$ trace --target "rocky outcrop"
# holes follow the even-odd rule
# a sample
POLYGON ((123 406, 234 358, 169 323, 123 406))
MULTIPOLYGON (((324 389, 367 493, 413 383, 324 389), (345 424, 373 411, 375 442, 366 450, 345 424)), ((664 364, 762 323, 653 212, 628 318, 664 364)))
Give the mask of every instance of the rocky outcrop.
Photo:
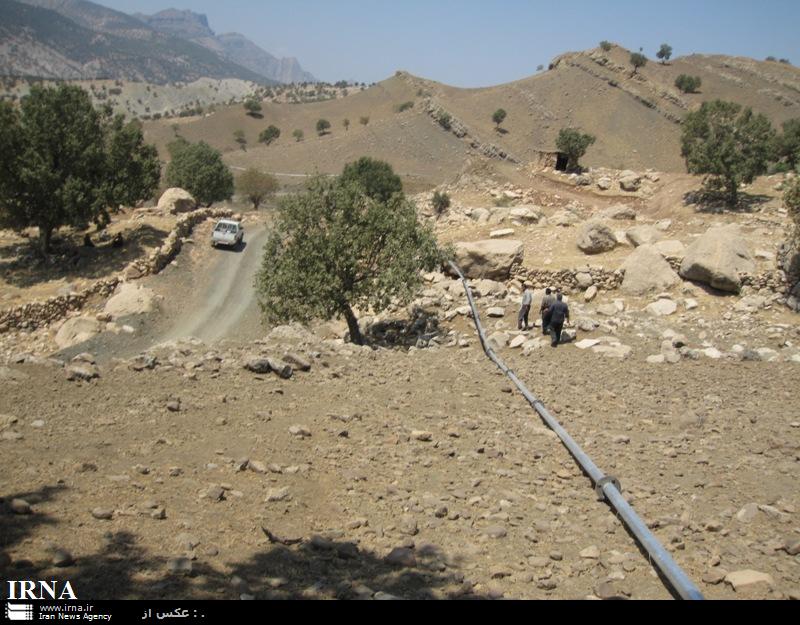
POLYGON ((686 250, 680 269, 680 274, 684 279, 702 283, 722 291, 738 293, 742 285, 741 274, 754 273, 755 265, 745 241, 737 225, 730 225, 710 229, 686 250))
POLYGON ((648 225, 642 225, 629 229, 626 233, 626 238, 634 247, 638 247, 642 245, 648 245, 653 244, 662 239, 663 237, 662 233, 655 227, 648 225))
POLYGON ((641 245, 630 255, 622 265, 625 275, 622 285, 622 291, 630 295, 639 296, 654 292, 660 292, 666 290, 680 282, 680 278, 660 253, 650 245, 641 245))
POLYGON ((92 338, 104 330, 104 325, 95 319, 88 317, 78 316, 66 320, 61 327, 55 337, 55 342, 60 349, 65 349, 84 342, 92 338))
POLYGON ((455 254, 456 262, 466 277, 472 279, 485 278, 495 280, 504 280, 509 277, 513 266, 522 262, 524 255, 524 248, 522 242, 515 240, 484 240, 475 242, 460 242, 455 244, 455 254))
POLYGON ((141 314, 145 314, 151 312, 155 306, 155 294, 152 290, 140 285, 130 282, 119 285, 116 293, 106 304, 103 311, 113 317, 123 317, 128 315, 141 314))
POLYGON ((192 211, 197 208, 197 202, 189 192, 180 188, 170 188, 165 191, 160 198, 158 204, 158 209, 170 214, 178 214, 192 211))

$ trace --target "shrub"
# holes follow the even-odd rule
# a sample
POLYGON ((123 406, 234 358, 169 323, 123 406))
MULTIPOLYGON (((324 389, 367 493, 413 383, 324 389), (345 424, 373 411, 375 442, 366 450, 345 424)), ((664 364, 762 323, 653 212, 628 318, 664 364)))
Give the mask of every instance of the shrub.
POLYGON ((412 101, 408 101, 403 103, 398 106, 398 112, 402 113, 413 108, 414 106, 414 102, 412 101))
POLYGON ((246 150, 247 141, 245 135, 244 131, 240 129, 235 130, 233 134, 235 142, 240 146, 242 150, 246 150))
POLYGON ((259 116, 262 110, 262 106, 260 102, 254 98, 250 98, 245 101, 243 105, 247 115, 255 117, 259 116))
POLYGON ((682 74, 678 76, 675 82, 675 86, 683 93, 696 93, 703 83, 699 76, 693 76, 682 74))
POLYGON ((447 193, 443 192, 435 191, 432 200, 432 205, 437 215, 440 215, 451 206, 451 198, 447 193))
POLYGON ((606 52, 608 52, 612 49, 612 45, 610 42, 603 40, 605 41, 601 41, 599 45, 602 50, 606 52))
POLYGON ((441 127, 449 131, 452 127, 452 118, 450 114, 444 111, 440 111, 437 116, 437 120, 441 127))
POLYGON ((782 127, 783 131, 777 142, 778 152, 778 156, 785 161, 791 171, 796 169, 800 163, 800 118, 794 118, 783 123, 782 127))
POLYGON ((363 116, 359 118, 359 123, 364 126, 368 125, 370 121, 370 117, 368 116, 363 116))
POLYGON ((295 138, 296 142, 300 142, 303 141, 304 137, 304 133, 301 129, 297 129, 292 132, 294 138, 295 138))

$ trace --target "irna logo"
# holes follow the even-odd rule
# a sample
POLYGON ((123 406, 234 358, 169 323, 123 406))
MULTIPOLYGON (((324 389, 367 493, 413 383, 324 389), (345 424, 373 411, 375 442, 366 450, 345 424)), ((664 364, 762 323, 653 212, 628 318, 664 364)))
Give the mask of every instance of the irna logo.
POLYGON ((61 583, 55 580, 45 581, 8 581, 8 592, 7 599, 12 600, 23 600, 27 599, 32 600, 77 600, 77 597, 69 581, 61 583))

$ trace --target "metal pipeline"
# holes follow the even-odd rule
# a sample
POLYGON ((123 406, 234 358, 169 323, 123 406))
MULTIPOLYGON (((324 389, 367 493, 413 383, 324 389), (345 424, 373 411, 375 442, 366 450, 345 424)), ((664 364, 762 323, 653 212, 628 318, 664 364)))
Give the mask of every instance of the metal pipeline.
POLYGON ((605 474, 580 447, 542 403, 522 382, 494 351, 489 344, 482 326, 469 284, 460 269, 454 262, 449 262, 450 266, 459 277, 464 287, 465 291, 482 347, 487 356, 515 385, 521 393, 550 429, 554 431, 576 461, 593 482, 597 495, 609 503, 616 511, 627 527, 646 551, 662 574, 681 598, 689 600, 704 600, 703 595, 686 574, 677 564, 622 496, 620 483, 615 477, 605 474))

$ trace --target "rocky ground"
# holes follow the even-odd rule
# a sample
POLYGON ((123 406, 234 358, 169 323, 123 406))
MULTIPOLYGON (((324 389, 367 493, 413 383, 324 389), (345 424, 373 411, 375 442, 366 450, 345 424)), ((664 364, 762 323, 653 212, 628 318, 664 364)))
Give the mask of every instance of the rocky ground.
MULTIPOLYGON (((253 271, 251 256, 210 254, 205 223, 163 273, 140 281, 158 304, 148 314, 117 318, 109 301, 83 313, 104 318, 107 332, 59 353, 55 340, 64 323, 32 333, 3 335, 0 374, 0 443, 4 459, 0 472, 0 568, 14 579, 70 579, 80 598, 392 598, 669 598, 669 589, 563 447, 481 351, 460 282, 438 273, 425 276, 425 286, 412 306, 360 319, 373 347, 345 344, 343 323, 257 330, 257 318, 244 306, 240 333, 209 343, 169 336, 182 311, 198 307, 214 277, 253 271)), ((498 229, 514 229, 526 255, 522 270, 564 270, 572 320, 563 345, 553 350, 539 329, 518 332, 515 313, 526 278, 471 280, 491 343, 603 470, 620 478, 625 496, 707 598, 800 598, 800 530, 797 480, 800 457, 800 405, 796 390, 800 359, 800 324, 771 289, 745 285, 737 296, 671 277, 661 289, 608 286, 622 278, 617 269, 636 251, 674 240, 688 250, 711 226, 737 224, 752 248, 766 251, 751 259, 758 272, 775 265, 776 236, 787 223, 774 196, 752 213, 707 216, 690 207, 669 208, 672 195, 684 195, 686 179, 655 181, 652 194, 630 196, 627 220, 607 216, 621 201, 546 180, 536 188, 454 189, 455 205, 437 226, 442 239, 475 241, 498 229), (587 220, 597 217, 612 227, 613 248, 590 256, 575 245, 587 220), (486 193, 512 206, 478 207, 486 193), (571 212, 577 219, 560 224, 559 212, 571 212), (649 244, 635 238, 661 235, 649 244)), ((537 273, 528 283, 535 291, 533 322, 543 286, 537 273)), ((141 301, 139 288, 124 294, 128 305, 141 301)), ((764 195, 776 181, 761 180, 764 195)))

